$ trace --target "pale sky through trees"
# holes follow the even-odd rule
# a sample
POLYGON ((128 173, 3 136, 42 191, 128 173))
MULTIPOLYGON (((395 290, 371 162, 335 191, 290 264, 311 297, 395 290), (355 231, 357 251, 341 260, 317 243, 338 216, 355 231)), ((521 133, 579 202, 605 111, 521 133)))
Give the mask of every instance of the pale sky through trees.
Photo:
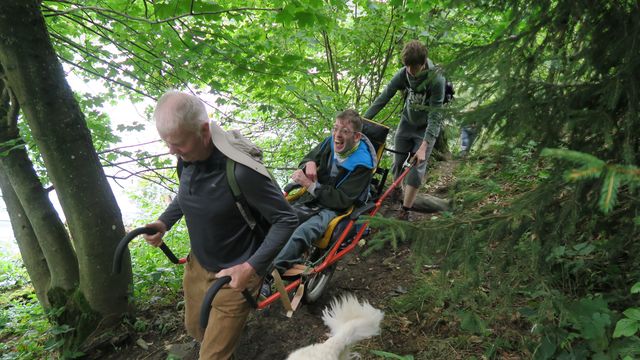
MULTIPOLYGON (((145 114, 145 107, 153 105, 153 101, 148 99, 140 103, 134 104, 128 100, 119 100, 113 105, 106 104, 102 110, 109 115, 111 122, 111 127, 122 140, 111 148, 141 144, 160 140, 157 133, 149 118, 145 114), (117 131, 118 125, 131 125, 136 122, 146 125, 143 131, 117 131)), ((137 207, 126 194, 126 190, 134 188, 138 178, 132 177, 128 179, 115 181, 111 178, 108 179, 122 214, 125 226, 130 224, 142 215, 137 207)), ((4 202, 0 197, 0 254, 7 253, 14 255, 19 255, 4 202)), ((67 81, 75 92, 97 94, 106 90, 99 81, 86 82, 80 79, 71 72, 67 70, 67 81)), ((160 142, 156 142, 139 148, 155 154, 165 153, 168 149, 160 142)), ((64 222, 65 218, 54 190, 48 196, 64 222)), ((114 175, 118 169, 105 167, 106 176, 114 175)), ((205 99, 205 105, 208 101, 212 101, 216 99, 205 99)), ((213 110, 207 106, 209 113, 213 110)))
MULTIPOLYGON (((144 107, 152 103, 150 100, 140 104, 134 104, 127 100, 122 100, 113 105, 106 105, 103 109, 110 117, 113 129, 121 138, 121 142, 115 145, 115 147, 138 144, 158 140, 158 136, 153 126, 149 126, 151 122, 144 116, 144 107), (119 124, 130 125, 136 121, 145 125, 145 130, 137 132, 119 132, 115 130, 119 124)), ((116 183, 113 179, 108 178, 122 214, 125 225, 131 223, 137 217, 139 211, 133 202, 131 202, 125 192, 125 188, 131 188, 136 181, 135 176, 125 180, 120 180, 116 183)), ((4 201, 0 198, 0 254, 8 253, 12 255, 20 255, 16 244, 4 201)), ((96 93, 96 89, 103 89, 102 85, 96 81, 86 83, 69 73, 67 79, 74 91, 96 93)), ((64 215, 54 190, 49 197, 64 222, 64 215)), ((160 143, 147 145, 147 150, 157 153, 166 152, 166 148, 160 143)), ((105 174, 110 175, 114 174, 114 169, 105 168, 105 174)))

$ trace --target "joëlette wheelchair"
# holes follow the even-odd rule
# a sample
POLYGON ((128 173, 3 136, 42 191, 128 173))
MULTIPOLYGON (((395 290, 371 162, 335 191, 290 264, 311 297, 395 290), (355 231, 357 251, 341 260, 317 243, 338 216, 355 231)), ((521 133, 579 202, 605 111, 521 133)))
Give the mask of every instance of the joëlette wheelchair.
MULTIPOLYGON (((407 175, 413 165, 408 156, 401 174, 384 192, 384 187, 389 171, 379 166, 384 152, 386 140, 390 129, 384 125, 365 119, 362 133, 368 137, 375 149, 378 163, 370 184, 370 196, 366 202, 357 204, 346 212, 333 219, 322 237, 316 240, 308 251, 304 267, 293 276, 287 276, 286 286, 276 271, 272 272, 277 291, 265 298, 261 296, 256 299, 248 290, 243 291, 243 295, 252 308, 263 309, 280 299, 289 317, 303 298, 306 303, 311 303, 319 299, 326 289, 340 259, 352 251, 368 232, 368 220, 359 224, 358 219, 363 215, 373 216, 377 213, 383 202, 407 175)), ((206 294, 201 307, 200 324, 202 328, 206 328, 213 299, 220 288, 232 280, 227 275, 214 282, 206 294)), ((153 229, 142 227, 129 232, 120 242, 114 254, 113 273, 120 273, 122 258, 129 242, 138 235, 156 233, 153 229)), ((186 258, 178 259, 164 243, 159 247, 174 264, 185 264, 186 258)), ((300 195, 285 194, 290 201, 300 195)))

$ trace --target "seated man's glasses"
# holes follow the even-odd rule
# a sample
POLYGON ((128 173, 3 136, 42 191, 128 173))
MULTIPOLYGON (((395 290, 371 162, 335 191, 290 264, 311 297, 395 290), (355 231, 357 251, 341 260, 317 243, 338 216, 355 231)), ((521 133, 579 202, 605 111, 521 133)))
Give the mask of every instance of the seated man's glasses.
POLYGON ((348 136, 353 133, 355 133, 356 132, 347 128, 340 128, 335 127, 331 130, 335 134, 339 133, 343 136, 348 136))

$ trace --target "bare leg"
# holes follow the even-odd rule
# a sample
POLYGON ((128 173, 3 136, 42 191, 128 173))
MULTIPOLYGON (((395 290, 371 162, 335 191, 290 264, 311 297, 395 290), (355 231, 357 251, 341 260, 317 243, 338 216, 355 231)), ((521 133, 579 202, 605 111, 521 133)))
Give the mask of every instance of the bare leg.
POLYGON ((407 208, 411 208, 413 205, 416 198, 418 192, 418 188, 409 185, 405 185, 404 190, 404 195, 403 206, 407 208))

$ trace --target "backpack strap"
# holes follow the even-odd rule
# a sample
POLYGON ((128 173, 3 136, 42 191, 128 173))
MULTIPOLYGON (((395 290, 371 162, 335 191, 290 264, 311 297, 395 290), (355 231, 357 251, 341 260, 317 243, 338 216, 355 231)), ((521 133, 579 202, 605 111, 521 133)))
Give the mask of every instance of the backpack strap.
POLYGON ((238 184, 237 180, 235 176, 235 168, 236 162, 229 158, 227 158, 226 165, 226 177, 237 207, 239 211, 252 231, 256 228, 257 223, 255 219, 250 210, 249 205, 242 193, 238 184))

